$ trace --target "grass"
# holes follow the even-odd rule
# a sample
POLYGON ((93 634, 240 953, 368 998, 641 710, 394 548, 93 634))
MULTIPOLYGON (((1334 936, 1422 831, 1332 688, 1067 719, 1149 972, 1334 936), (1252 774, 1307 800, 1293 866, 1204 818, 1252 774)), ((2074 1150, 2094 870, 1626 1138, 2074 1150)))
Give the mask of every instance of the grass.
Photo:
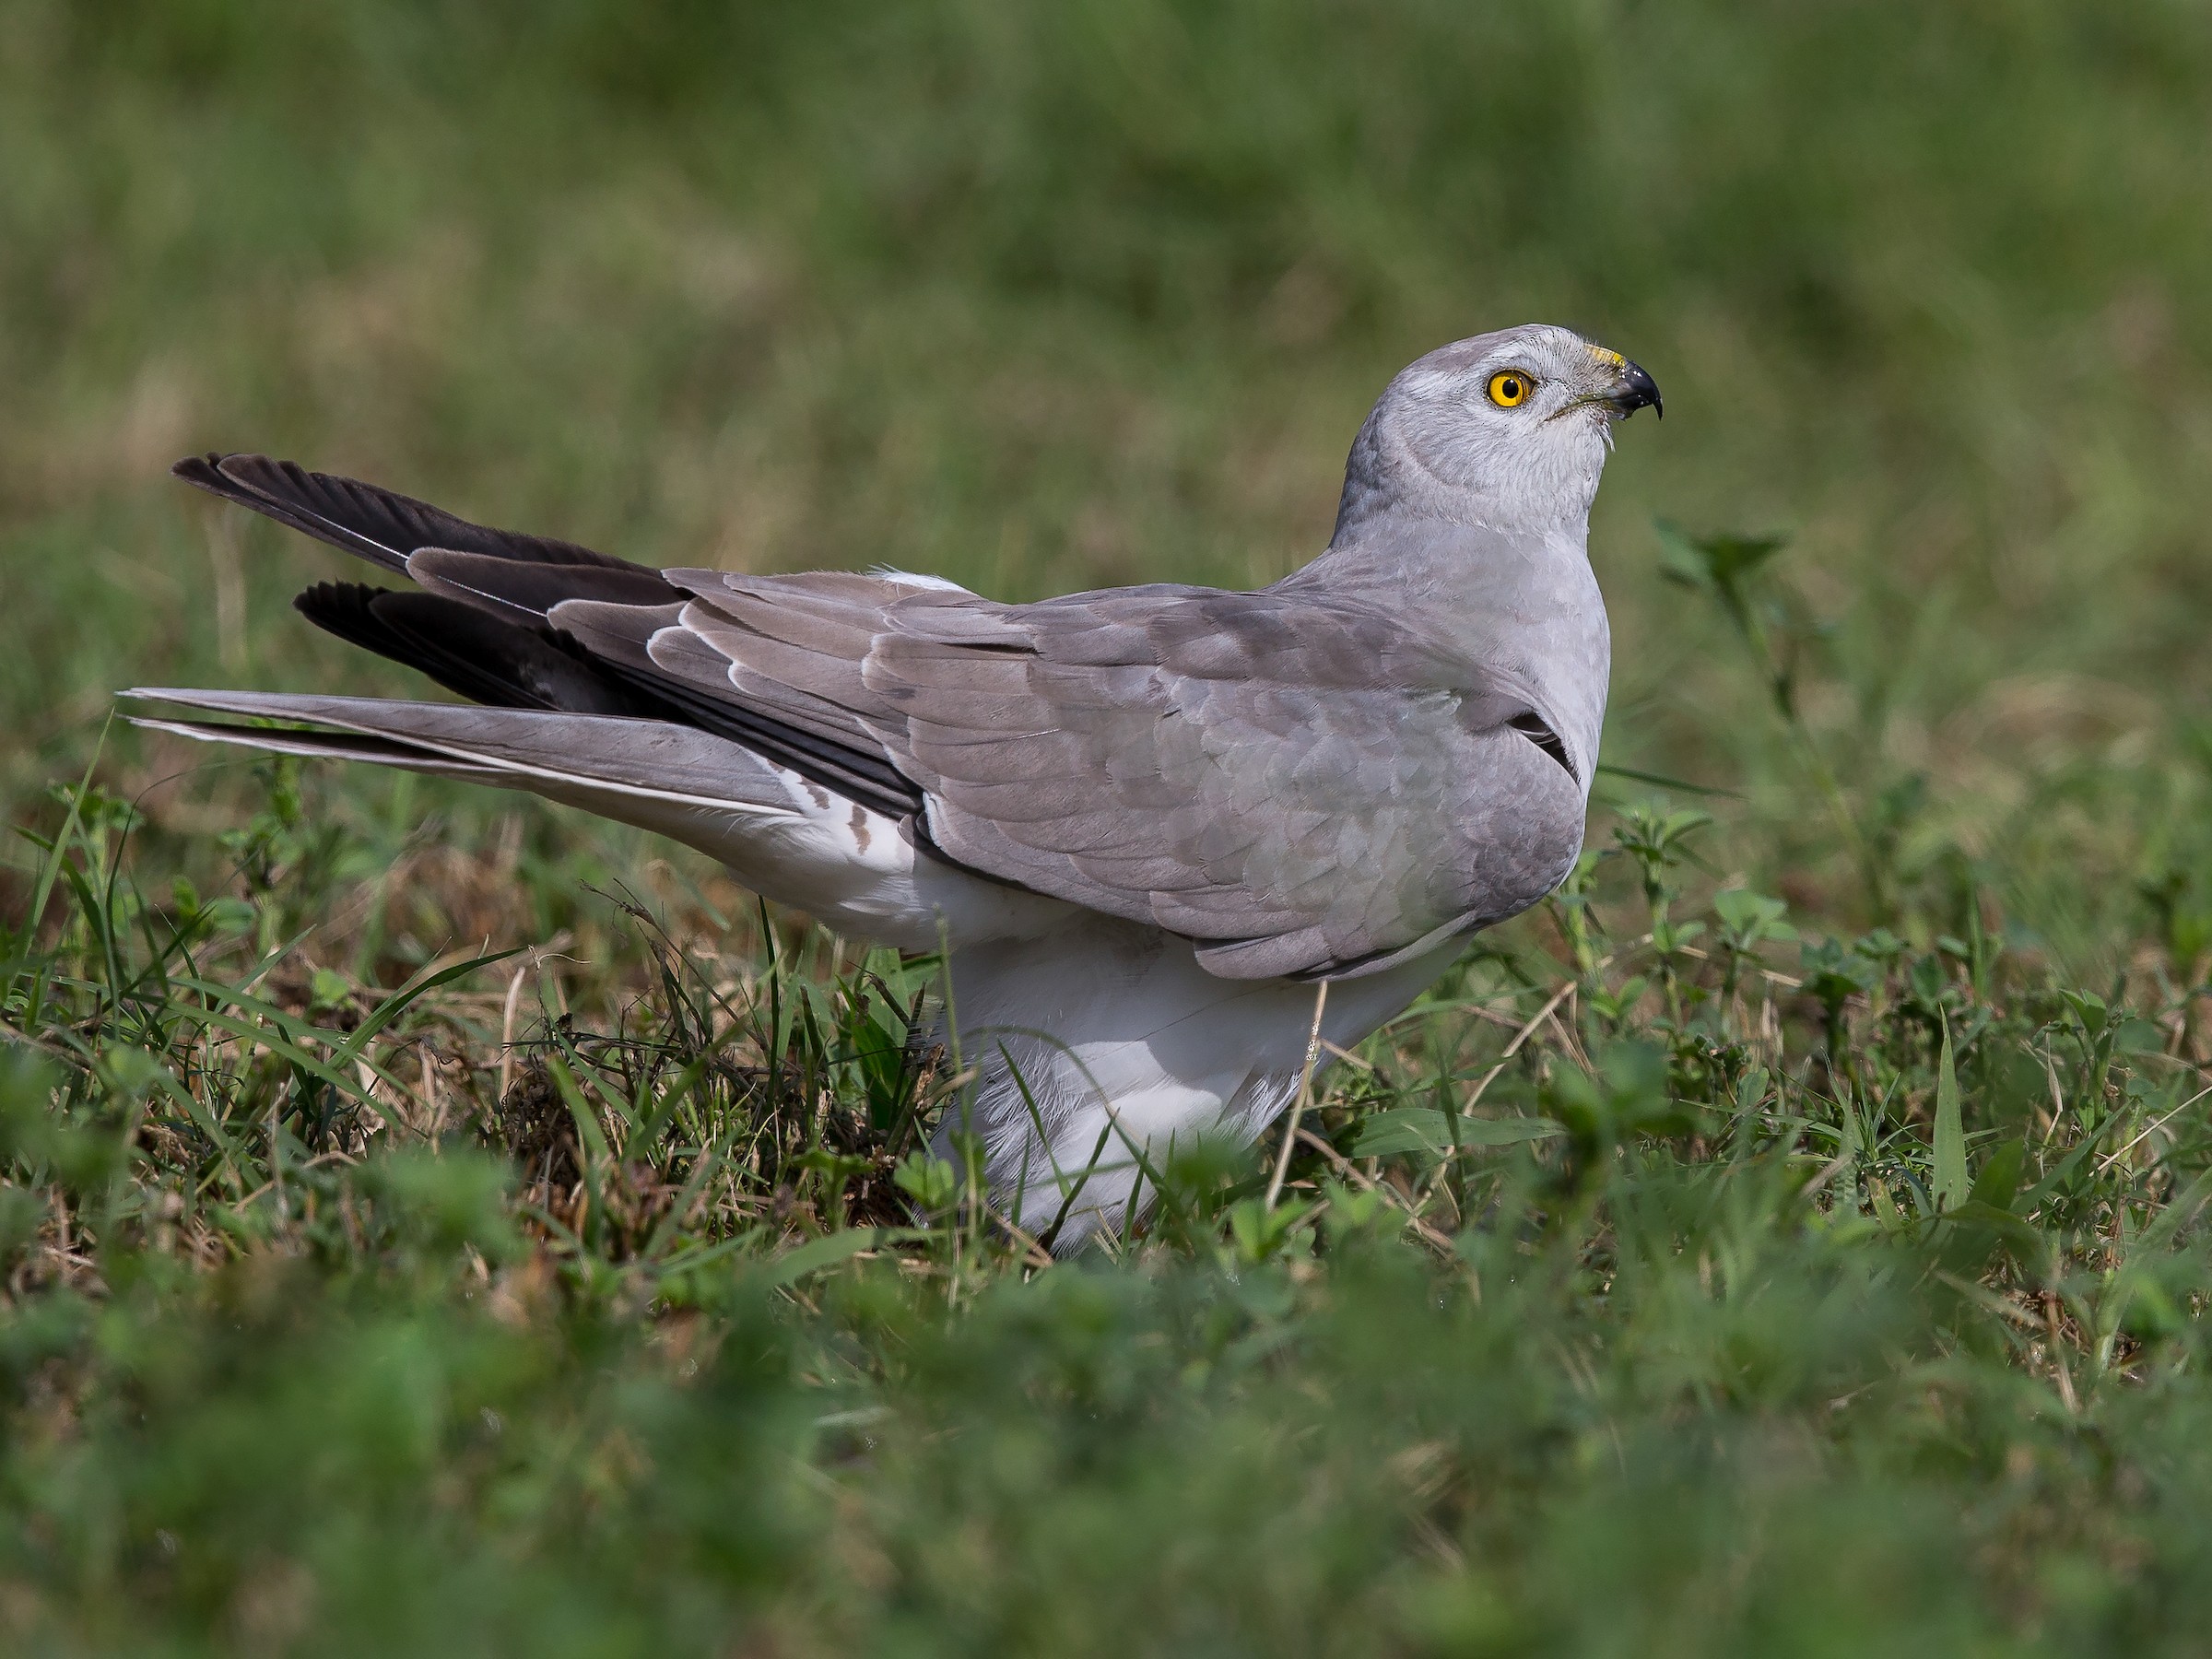
POLYGON ((2212 235, 2197 205, 2212 64, 2193 7, 2031 4, 1911 19, 1872 7, 1187 6, 444 8, 429 5, 72 6, 21 0, 0 42, 0 565, 11 606, 0 683, 0 793, 18 830, 0 886, 0 1630, 18 1652, 2192 1653, 2208 1618, 2206 993, 2212 898, 2202 530, 2212 499, 2212 235), (782 569, 894 561, 1018 596, 1149 577, 1268 581, 1324 539, 1345 442, 1384 377, 1441 339, 1529 316, 1575 323, 1650 367, 1676 416, 1623 430, 1594 530, 1619 665, 1586 867, 1545 910, 1487 936, 1420 1006, 1324 1075, 1272 1204, 1276 1146, 1179 1158, 1148 1228, 1060 1267, 987 1223, 922 1134, 959 1078, 908 1036, 931 969, 823 936, 682 853, 553 808, 428 782, 229 760, 107 728, 112 689, 147 681, 406 691, 387 665, 324 653, 282 607, 321 554, 180 498, 162 468, 193 448, 257 446, 649 560, 782 569))

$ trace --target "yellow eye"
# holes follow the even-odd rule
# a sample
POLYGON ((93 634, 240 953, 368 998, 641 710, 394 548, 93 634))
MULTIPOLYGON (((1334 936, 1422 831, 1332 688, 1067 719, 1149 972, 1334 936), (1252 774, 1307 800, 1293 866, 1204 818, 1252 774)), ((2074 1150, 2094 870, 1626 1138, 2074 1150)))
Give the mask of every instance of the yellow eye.
POLYGON ((1535 383, 1532 377, 1521 371, 1508 370, 1492 374, 1487 384, 1487 393, 1492 403, 1501 407, 1513 407, 1524 402, 1533 391, 1535 383))

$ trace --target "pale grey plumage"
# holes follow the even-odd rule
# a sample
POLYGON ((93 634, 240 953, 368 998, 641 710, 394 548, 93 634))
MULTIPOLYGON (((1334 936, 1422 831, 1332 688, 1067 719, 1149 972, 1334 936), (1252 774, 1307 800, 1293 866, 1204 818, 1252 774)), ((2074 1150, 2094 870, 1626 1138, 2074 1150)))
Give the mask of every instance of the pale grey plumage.
POLYGON ((1084 1098, 1101 1094, 1107 1121, 1141 1138, 1219 1123, 1247 1132, 1280 1101, 1304 978, 1371 980, 1340 1040, 1354 1040, 1444 964, 1450 939, 1535 903, 1573 865, 1602 720, 1609 645, 1583 540, 1613 419, 1657 397, 1642 371, 1563 330, 1533 326, 1457 343, 1394 379, 1358 436, 1330 547, 1305 569, 1257 594, 1160 584, 1006 606, 923 577, 826 573, 780 578, 630 566, 570 545, 483 529, 405 498, 252 456, 183 463, 184 477, 415 580, 419 595, 328 586, 301 596, 312 619, 498 708, 204 693, 147 693, 216 712, 284 716, 334 735, 246 734, 190 721, 171 727, 514 784, 665 830, 720 855, 763 891, 814 910, 835 926, 911 948, 946 933, 1004 1029, 1044 1033, 1044 1049, 1003 1054, 979 1105, 1002 1186, 1043 1147, 1012 1103, 1035 1107, 1040 1067, 1046 1109, 1087 1135, 1084 1098), (1190 1042, 1195 1018, 1226 1049, 1190 1042), (1078 975, 1050 992, 1055 964, 1078 975))

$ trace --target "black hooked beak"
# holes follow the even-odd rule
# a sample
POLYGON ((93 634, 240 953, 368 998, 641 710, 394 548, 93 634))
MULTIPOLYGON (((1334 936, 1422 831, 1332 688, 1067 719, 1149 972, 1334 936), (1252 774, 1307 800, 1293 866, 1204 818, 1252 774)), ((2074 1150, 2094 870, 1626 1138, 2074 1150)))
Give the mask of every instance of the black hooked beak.
POLYGON ((1623 359, 1620 366, 1618 389, 1606 400, 1621 418, 1625 418, 1642 406, 1653 406, 1658 418, 1664 418, 1663 401, 1659 388, 1647 371, 1635 362, 1623 359))

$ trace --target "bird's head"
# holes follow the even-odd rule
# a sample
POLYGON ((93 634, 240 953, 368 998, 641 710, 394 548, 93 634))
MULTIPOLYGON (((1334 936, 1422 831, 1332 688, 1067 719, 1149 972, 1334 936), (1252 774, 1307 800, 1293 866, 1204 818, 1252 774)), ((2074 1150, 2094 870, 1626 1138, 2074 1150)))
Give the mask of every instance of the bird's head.
POLYGON ((1352 452, 1338 524, 1338 539, 1361 518, 1386 505, 1512 530, 1544 531, 1585 521, 1611 441, 1611 425, 1646 406, 1661 412, 1660 392, 1649 373, 1619 354, 1557 325, 1529 324, 1459 341, 1424 356, 1394 378, 1372 410, 1352 452))

